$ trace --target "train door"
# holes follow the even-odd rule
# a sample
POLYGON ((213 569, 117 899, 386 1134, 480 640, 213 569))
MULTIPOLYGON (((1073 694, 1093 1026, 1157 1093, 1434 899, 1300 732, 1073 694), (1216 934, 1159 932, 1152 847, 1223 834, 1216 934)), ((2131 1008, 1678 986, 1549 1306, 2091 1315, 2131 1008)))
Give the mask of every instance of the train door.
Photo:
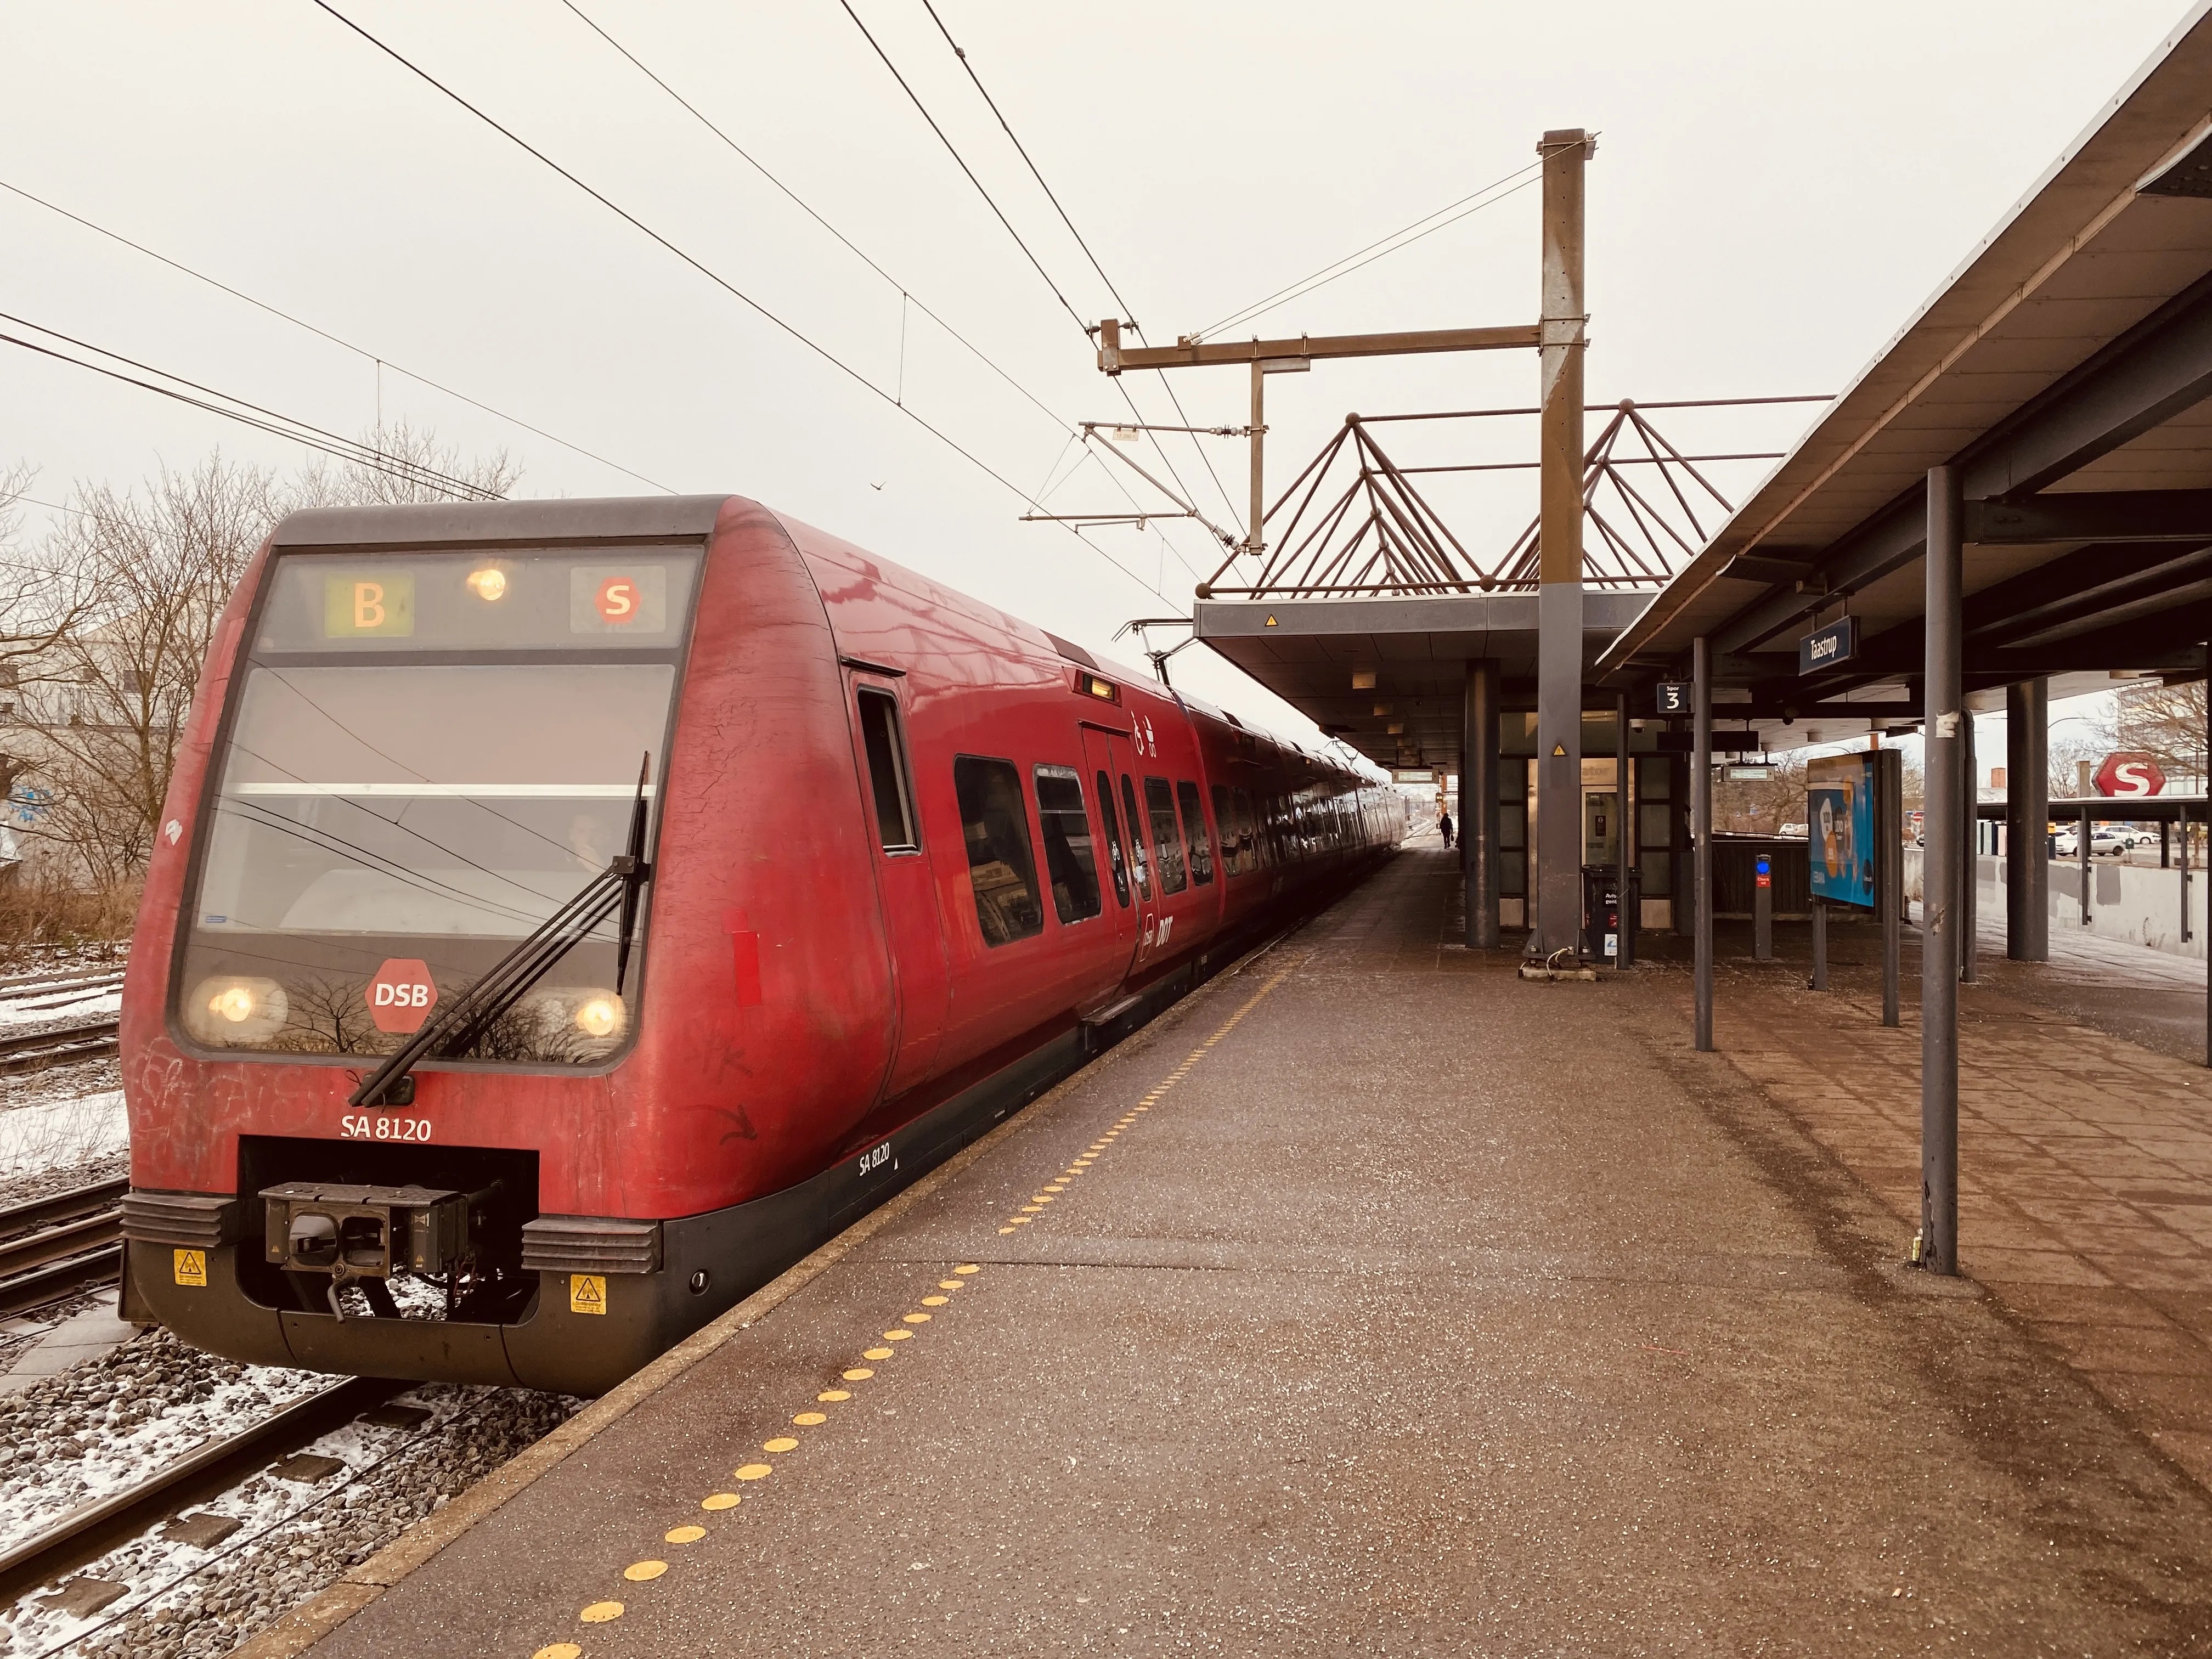
POLYGON ((1125 736, 1086 725, 1081 729, 1085 760, 1085 793, 1093 798, 1106 850, 1101 875, 1109 891, 1106 908, 1115 945, 1125 965, 1133 957, 1139 939, 1151 924, 1152 900, 1148 862, 1145 861, 1141 829, 1128 823, 1121 803, 1124 781, 1130 774, 1131 748, 1125 736))
POLYGON ((861 742, 864 777, 879 848, 876 874, 880 905, 897 989, 899 1019, 897 1046, 886 1086, 886 1096, 895 1096, 926 1076, 937 1053, 947 1015, 948 974, 942 920, 927 854, 921 842, 921 832, 905 734, 895 682, 854 675, 855 726, 861 742))

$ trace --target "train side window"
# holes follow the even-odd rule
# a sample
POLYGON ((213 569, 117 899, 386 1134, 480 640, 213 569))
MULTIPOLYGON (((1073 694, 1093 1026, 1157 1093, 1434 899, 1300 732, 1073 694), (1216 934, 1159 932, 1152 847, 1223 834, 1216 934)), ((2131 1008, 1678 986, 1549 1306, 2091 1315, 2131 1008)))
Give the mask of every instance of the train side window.
POLYGON ((1260 851, 1250 793, 1246 788, 1236 788, 1232 793, 1232 808, 1237 842, 1239 873, 1249 873, 1256 871, 1260 864, 1260 851))
POLYGON ((1091 827, 1081 790, 1079 774, 1070 767, 1040 764, 1034 769, 1040 829, 1043 842, 1047 876, 1058 919, 1064 925, 1098 916, 1103 907, 1093 850, 1091 827))
POLYGON ((1121 828, 1114 801, 1112 784, 1109 774, 1102 769, 1096 772, 1096 781, 1102 816, 1105 829, 1113 884, 1118 903, 1125 908, 1130 902, 1129 878, 1121 828))
POLYGON ((1043 927, 1025 806, 1018 768, 1010 761, 958 756, 953 765, 955 787, 963 821, 973 895, 982 938, 987 946, 998 946, 1038 934, 1043 927))
POLYGON ((1139 811, 1131 776, 1125 772, 1120 777, 1124 819, 1127 825, 1137 889, 1140 899, 1148 902, 1152 897, 1148 857, 1146 853, 1143 817, 1139 811))
POLYGON ((864 743, 871 778, 873 805, 881 845, 886 852, 906 853, 919 851, 918 835, 895 698, 888 693, 864 688, 857 695, 864 743))
POLYGON ((1145 781, 1146 801, 1149 812, 1156 866, 1163 895, 1181 892, 1188 886, 1184 850, 1177 829, 1173 790, 1169 780, 1149 776, 1145 781))
POLYGON ((1190 871, 1193 882, 1199 885, 1211 884, 1214 877, 1214 859, 1212 843, 1206 824, 1199 790, 1194 782, 1178 781, 1176 790, 1189 852, 1190 871))
POLYGON ((1229 786, 1216 784, 1211 787, 1212 803, 1219 845, 1221 867, 1225 877, 1240 873, 1239 849, 1229 786))

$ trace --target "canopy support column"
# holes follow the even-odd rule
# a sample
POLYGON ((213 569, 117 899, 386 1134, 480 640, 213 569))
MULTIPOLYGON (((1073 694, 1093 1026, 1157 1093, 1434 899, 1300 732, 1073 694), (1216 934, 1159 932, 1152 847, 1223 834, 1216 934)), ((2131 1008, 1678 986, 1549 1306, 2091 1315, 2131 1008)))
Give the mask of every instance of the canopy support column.
POLYGON ((1711 723, 1710 646, 1707 637, 1699 635, 1693 642, 1693 746, 1691 783, 1692 834, 1693 842, 1694 970, 1694 1048, 1700 1052, 1713 1051, 1713 919, 1711 821, 1711 723))
POLYGON ((2007 689, 2007 956, 2011 960, 2042 962, 2049 957, 2048 918, 2049 890, 2047 741, 2049 696, 2047 678, 2039 678, 2010 684, 2007 689))
POLYGON ((1962 610, 1961 489, 1955 469, 1941 465, 1927 473, 1924 727, 1925 845, 1921 957, 1923 1041, 1922 1089, 1923 1203, 1921 1235, 1923 1266, 1946 1275, 1957 1273, 1958 994, 1960 929, 1966 913, 1960 890, 1963 784, 1962 610))
POLYGON ((1496 949, 1500 943, 1498 842, 1499 839, 1498 672, 1494 660, 1468 661, 1466 669, 1460 823, 1465 896, 1464 942, 1469 949, 1496 949))

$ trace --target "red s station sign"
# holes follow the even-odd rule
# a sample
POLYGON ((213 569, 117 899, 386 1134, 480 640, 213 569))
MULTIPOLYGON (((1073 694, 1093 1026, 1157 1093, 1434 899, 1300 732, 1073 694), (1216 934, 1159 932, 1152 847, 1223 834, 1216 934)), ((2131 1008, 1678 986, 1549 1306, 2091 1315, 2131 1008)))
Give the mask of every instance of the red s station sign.
POLYGON ((2161 770, 2149 755, 2122 751, 2107 755, 2094 774, 2093 782, 2099 793, 2108 798, 2149 797, 2161 793, 2166 781, 2161 770))

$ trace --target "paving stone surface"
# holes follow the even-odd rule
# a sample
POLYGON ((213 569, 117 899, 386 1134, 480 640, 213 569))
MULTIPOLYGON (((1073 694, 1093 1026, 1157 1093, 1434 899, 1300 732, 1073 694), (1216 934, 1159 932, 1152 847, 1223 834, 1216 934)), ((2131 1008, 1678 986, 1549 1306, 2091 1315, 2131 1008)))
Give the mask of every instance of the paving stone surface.
MULTIPOLYGON (((2171 959, 2107 943, 2091 953, 2061 938, 2051 965, 2005 963, 2002 927, 1983 918, 1983 979, 1960 988, 1960 1250, 1963 1271, 2050 1351, 2059 1355, 2175 1466, 2212 1491, 2212 1073, 2200 1059, 2145 1043, 2139 1021, 2112 1018, 2109 1003, 2131 988, 2145 1002, 2187 994, 2171 959), (2093 969, 2101 995, 2082 999, 2082 974, 2093 969)), ((1907 972, 1899 1027, 1884 1030, 1866 951, 1855 949, 1838 991, 1823 996, 1804 989, 1802 963, 1724 962, 1717 987, 1715 1036, 1720 1053, 1876 1197, 1908 1242, 1920 1218, 1921 1033, 1914 972, 1907 972)), ((2200 978, 2192 1020, 2203 1029, 2200 978)))

